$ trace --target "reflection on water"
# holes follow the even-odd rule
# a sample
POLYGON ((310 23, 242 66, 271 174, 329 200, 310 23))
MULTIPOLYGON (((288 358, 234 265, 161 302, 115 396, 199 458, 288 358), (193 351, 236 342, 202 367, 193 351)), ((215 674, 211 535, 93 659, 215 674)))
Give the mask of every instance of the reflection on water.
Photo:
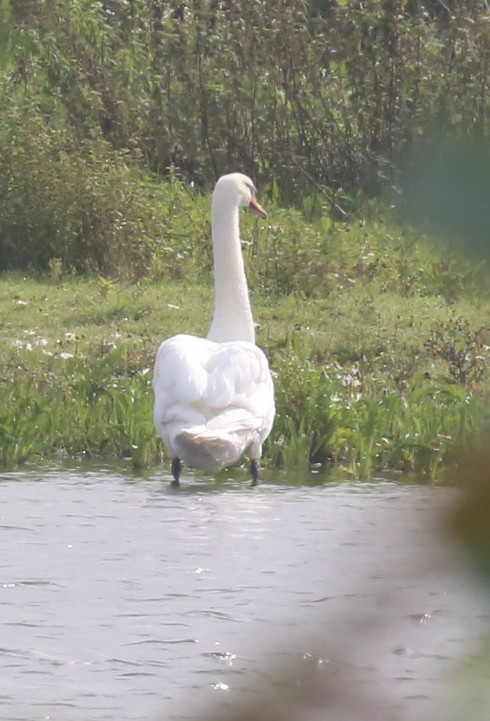
MULTIPOLYGON (((465 589, 462 578, 441 567, 427 571, 427 555, 433 553, 426 529, 436 499, 447 501, 450 491, 384 482, 309 486, 264 484, 254 491, 241 482, 190 481, 177 491, 156 479, 139 480, 110 471, 19 472, 0 475, 2 552, 0 556, 0 720, 47 719, 66 721, 197 719, 219 702, 232 705, 238 697, 275 684, 277 671, 294 657, 305 674, 328 674, 331 655, 341 648, 358 684, 383 696, 392 719, 421 719, 445 691, 441 679, 478 639, 486 613, 483 601, 465 589)), ((327 718, 317 707, 307 718, 327 718)))

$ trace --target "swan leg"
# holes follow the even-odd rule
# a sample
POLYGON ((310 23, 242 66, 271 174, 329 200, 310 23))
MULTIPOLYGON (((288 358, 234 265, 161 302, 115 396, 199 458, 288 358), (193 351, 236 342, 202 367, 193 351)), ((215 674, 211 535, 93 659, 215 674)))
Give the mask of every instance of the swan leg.
POLYGON ((171 483, 172 486, 179 486, 180 484, 181 465, 181 461, 178 457, 172 458, 172 463, 171 467, 172 473, 174 479, 171 483))
POLYGON ((251 486, 254 487, 257 485, 259 477, 260 468, 259 461, 255 459, 251 459, 251 469, 252 479, 251 486))

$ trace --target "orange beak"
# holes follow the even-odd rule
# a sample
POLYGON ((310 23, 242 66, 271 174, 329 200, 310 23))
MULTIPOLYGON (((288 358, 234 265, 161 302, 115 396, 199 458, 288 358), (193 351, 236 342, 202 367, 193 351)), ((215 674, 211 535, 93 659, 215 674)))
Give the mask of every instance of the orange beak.
POLYGON ((250 201, 249 208, 263 218, 267 218, 267 213, 258 202, 255 196, 252 196, 251 200, 250 201))

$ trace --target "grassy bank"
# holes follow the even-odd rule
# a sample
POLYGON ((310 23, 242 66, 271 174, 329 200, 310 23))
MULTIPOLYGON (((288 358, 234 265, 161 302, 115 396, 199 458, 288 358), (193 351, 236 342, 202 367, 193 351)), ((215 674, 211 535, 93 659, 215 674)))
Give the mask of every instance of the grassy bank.
MULTIPOLYGON (((273 210, 267 223, 243 216, 243 236, 259 344, 266 350, 276 374, 277 420, 264 452, 267 465, 302 468, 334 462, 355 477, 368 477, 386 468, 438 477, 453 459, 460 444, 472 438, 484 419, 488 394, 489 298, 483 293, 482 268, 387 221, 386 215, 372 208, 364 219, 337 225, 321 214, 308 224, 298 211, 273 210)), ((160 340, 179 331, 205 334, 212 313, 212 283, 207 201, 187 199, 195 228, 184 247, 177 237, 155 254, 150 275, 138 283, 102 278, 82 279, 67 275, 54 263, 49 275, 32 278, 10 273, 0 276, 1 352, 0 463, 5 466, 29 460, 82 455, 131 458, 135 466, 150 466, 166 459, 153 430, 151 378, 154 354, 160 340)))

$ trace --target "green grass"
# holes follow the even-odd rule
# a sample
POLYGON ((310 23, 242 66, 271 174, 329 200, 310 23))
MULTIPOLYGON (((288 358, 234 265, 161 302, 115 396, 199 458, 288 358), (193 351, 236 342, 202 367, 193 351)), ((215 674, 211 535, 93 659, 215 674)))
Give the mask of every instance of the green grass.
MULTIPOLYGON (((265 449, 265 463, 273 467, 300 468, 334 463, 353 477, 367 478, 386 469, 413 472, 428 479, 439 478, 462 444, 475 436, 485 417, 488 394, 489 301, 480 282, 482 268, 444 250, 444 258, 428 240, 380 220, 378 210, 370 221, 339 225, 321 218, 309 224, 295 211, 273 210, 267 225, 244 216, 243 235, 259 344, 266 350, 276 375, 277 419, 265 449)), ((130 459, 137 468, 169 461, 153 430, 151 376, 155 350, 162 339, 181 331, 205 335, 211 319, 213 301, 206 206, 197 198, 193 207, 201 231, 193 242, 202 247, 182 260, 181 272, 163 265, 157 255, 147 278, 137 283, 114 279, 69 277, 53 266, 51 275, 39 278, 7 273, 0 277, 0 311, 3 321, 0 333, 0 464, 6 466, 35 459, 86 456, 130 459)))

